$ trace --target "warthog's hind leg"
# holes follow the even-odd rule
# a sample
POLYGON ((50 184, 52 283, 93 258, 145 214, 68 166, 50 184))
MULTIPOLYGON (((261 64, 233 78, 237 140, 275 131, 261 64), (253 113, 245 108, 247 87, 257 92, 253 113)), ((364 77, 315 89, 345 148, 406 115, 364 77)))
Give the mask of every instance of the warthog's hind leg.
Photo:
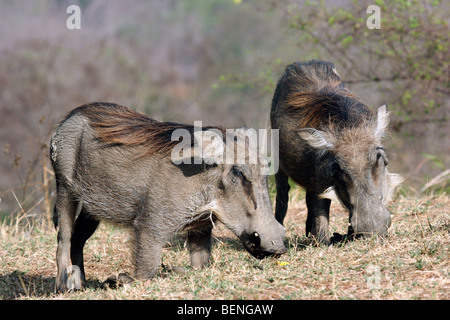
POLYGON ((83 250, 85 243, 89 238, 95 231, 99 225, 99 221, 92 219, 83 207, 80 213, 76 220, 73 234, 71 240, 71 256, 72 264, 79 267, 81 274, 81 284, 84 288, 86 286, 85 273, 83 261, 83 250))
MULTIPOLYGON (((73 200, 71 194, 67 191, 68 190, 59 183, 56 188, 58 189, 54 215, 55 215, 54 219, 59 228, 57 237, 58 241, 56 259, 57 265, 56 288, 56 292, 64 292, 69 290, 68 285, 69 277, 71 280, 75 278, 71 278, 73 272, 74 272, 70 262, 70 254, 71 238, 73 233, 74 223, 77 205, 77 202, 73 200)), ((74 277, 77 277, 75 268, 74 277)), ((75 281, 75 286, 79 282, 75 281)))

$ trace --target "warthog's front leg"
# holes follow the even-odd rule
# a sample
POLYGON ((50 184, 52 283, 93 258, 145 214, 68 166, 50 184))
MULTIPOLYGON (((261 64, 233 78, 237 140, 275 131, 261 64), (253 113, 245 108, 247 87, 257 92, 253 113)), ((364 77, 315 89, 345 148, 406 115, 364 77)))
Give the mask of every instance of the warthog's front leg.
POLYGON ((135 276, 136 279, 141 280, 152 278, 156 275, 160 266, 161 262, 162 249, 167 239, 169 238, 165 232, 159 232, 145 226, 138 224, 135 228, 134 258, 135 276))
POLYGON ((191 266, 195 269, 199 269, 204 267, 208 265, 210 259, 211 249, 211 238, 212 228, 208 227, 202 230, 188 231, 188 246, 190 253, 191 266))
POLYGON ((289 193, 290 187, 288 181, 288 176, 280 170, 275 174, 277 192, 276 199, 276 204, 275 217, 277 221, 282 225, 287 211, 289 198, 289 193))
POLYGON ((317 242, 329 245, 330 242, 329 233, 329 211, 331 200, 319 198, 317 194, 313 192, 307 191, 306 196, 306 202, 308 210, 306 225, 306 236, 312 236, 317 242))

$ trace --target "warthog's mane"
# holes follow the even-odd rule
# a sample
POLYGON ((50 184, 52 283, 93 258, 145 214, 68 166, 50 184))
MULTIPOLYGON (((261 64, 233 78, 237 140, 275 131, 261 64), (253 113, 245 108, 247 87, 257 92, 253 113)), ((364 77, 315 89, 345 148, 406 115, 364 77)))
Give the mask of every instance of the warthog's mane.
POLYGON ((372 120, 374 115, 370 109, 356 96, 345 90, 329 86, 315 92, 297 92, 290 94, 284 104, 284 110, 290 114, 293 118, 298 119, 300 126, 305 128, 328 129, 338 130, 348 128, 352 128, 361 126, 372 120))
POLYGON ((352 127, 362 126, 365 121, 373 119, 373 114, 369 108, 355 95, 346 89, 345 85, 333 64, 329 62, 314 60, 306 62, 297 62, 292 64, 287 67, 277 86, 272 105, 272 112, 276 112, 286 113, 290 118, 294 119, 299 127, 306 128, 313 128, 328 131, 332 127, 337 130, 352 127))
MULTIPOLYGON (((178 139, 174 141, 171 138, 175 129, 185 129, 191 134, 191 146, 194 142, 194 125, 170 122, 161 122, 153 119, 146 115, 133 110, 124 106, 111 103, 105 103, 95 102, 80 107, 74 110, 71 114, 75 112, 80 112, 89 119, 89 123, 97 131, 97 137, 100 141, 114 145, 141 146, 144 148, 143 155, 151 155, 157 153, 165 155, 169 154, 175 145, 179 143, 178 139)), ((225 133, 225 129, 218 126, 204 126, 201 130, 215 129, 225 133)))
MULTIPOLYGON (((329 133, 329 138, 332 139, 333 148, 332 153, 348 160, 352 163, 352 168, 360 170, 362 175, 364 170, 370 167, 371 159, 378 155, 381 145, 381 140, 376 134, 377 119, 374 113, 357 97, 347 91, 341 90, 337 88, 326 87, 318 92, 303 92, 291 94, 285 105, 286 111, 290 113, 293 118, 298 119, 301 127, 318 129, 329 133)), ((381 148, 386 158, 387 158, 385 149, 381 148)))

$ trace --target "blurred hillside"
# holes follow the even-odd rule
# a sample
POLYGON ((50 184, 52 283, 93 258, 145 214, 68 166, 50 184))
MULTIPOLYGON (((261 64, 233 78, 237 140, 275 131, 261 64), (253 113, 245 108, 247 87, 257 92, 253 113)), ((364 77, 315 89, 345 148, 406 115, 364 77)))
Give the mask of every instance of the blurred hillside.
MULTIPOLYGON (((374 108, 385 103, 393 113, 391 136, 386 144, 391 150, 393 167, 407 178, 407 184, 418 190, 426 181, 450 167, 449 104, 448 5, 439 1, 424 1, 425 5, 412 1, 398 1, 405 6, 390 7, 382 1, 376 1, 383 10, 382 30, 368 30, 365 25, 367 3, 363 4, 349 1, 331 1, 316 3, 306 1, 166 0, 136 0, 129 2, 113 0, 72 1, 36 0, 32 1, 0 1, 0 195, 2 212, 19 211, 19 201, 25 211, 41 207, 48 211, 51 194, 52 172, 47 158, 49 138, 58 121, 74 107, 91 101, 107 101, 128 105, 157 119, 191 123, 195 120, 202 120, 204 124, 218 124, 230 127, 245 126, 259 128, 267 128, 271 99, 277 80, 286 65, 298 60, 319 59, 333 61, 349 88, 374 108), (69 4, 78 4, 81 8, 81 30, 68 30, 66 9, 69 4)), ((445 187, 445 181, 438 186, 445 187)))

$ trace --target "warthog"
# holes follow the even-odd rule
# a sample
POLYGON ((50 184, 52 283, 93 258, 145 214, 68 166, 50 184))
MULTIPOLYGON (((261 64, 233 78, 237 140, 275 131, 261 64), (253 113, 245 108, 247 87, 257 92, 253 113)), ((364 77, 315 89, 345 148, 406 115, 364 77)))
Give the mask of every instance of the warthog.
MULTIPOLYGON (((203 155, 202 149, 214 147, 215 139, 207 139, 201 144, 197 143, 198 135, 207 134, 211 128, 224 133, 221 127, 208 127, 196 132, 194 126, 165 122, 159 122, 123 106, 107 103, 92 103, 74 109, 59 125, 52 138, 50 152, 56 180, 57 196, 54 212, 54 223, 59 229, 58 234, 56 291, 79 289, 85 285, 85 274, 83 264, 83 248, 86 241, 95 231, 101 219, 130 228, 133 240, 133 259, 135 270, 134 278, 143 279, 154 277, 160 265, 161 252, 164 245, 173 234, 184 229, 187 233, 191 264, 195 268, 205 267, 210 258, 212 228, 216 220, 222 222, 238 236, 247 250, 257 258, 285 253, 284 228, 274 218, 268 193, 267 176, 261 174, 260 167, 264 165, 260 160, 255 164, 221 164, 215 158, 201 159, 191 163, 191 156, 203 155), (192 140, 186 142, 192 150, 187 160, 177 164, 172 161, 171 152, 179 142, 171 138, 176 129, 192 134, 192 140)), ((239 145, 246 142, 236 136, 230 138, 226 133, 219 143, 239 145)), ((245 144, 246 151, 254 152, 245 144)))
POLYGON ((297 62, 288 66, 278 82, 272 102, 271 115, 272 128, 279 129, 279 148, 280 168, 276 176, 277 193, 276 202, 276 219, 282 224, 287 210, 289 185, 288 177, 306 189, 306 201, 308 212, 306 223, 306 234, 312 236, 320 243, 329 244, 329 211, 331 200, 336 196, 349 212, 349 235, 370 234, 386 235, 391 222, 390 213, 384 204, 391 199, 395 188, 403 180, 399 175, 389 173, 387 169, 388 157, 382 142, 389 121, 385 106, 379 108, 376 117, 372 112, 358 97, 348 91, 332 63, 314 60, 307 62, 297 62))

